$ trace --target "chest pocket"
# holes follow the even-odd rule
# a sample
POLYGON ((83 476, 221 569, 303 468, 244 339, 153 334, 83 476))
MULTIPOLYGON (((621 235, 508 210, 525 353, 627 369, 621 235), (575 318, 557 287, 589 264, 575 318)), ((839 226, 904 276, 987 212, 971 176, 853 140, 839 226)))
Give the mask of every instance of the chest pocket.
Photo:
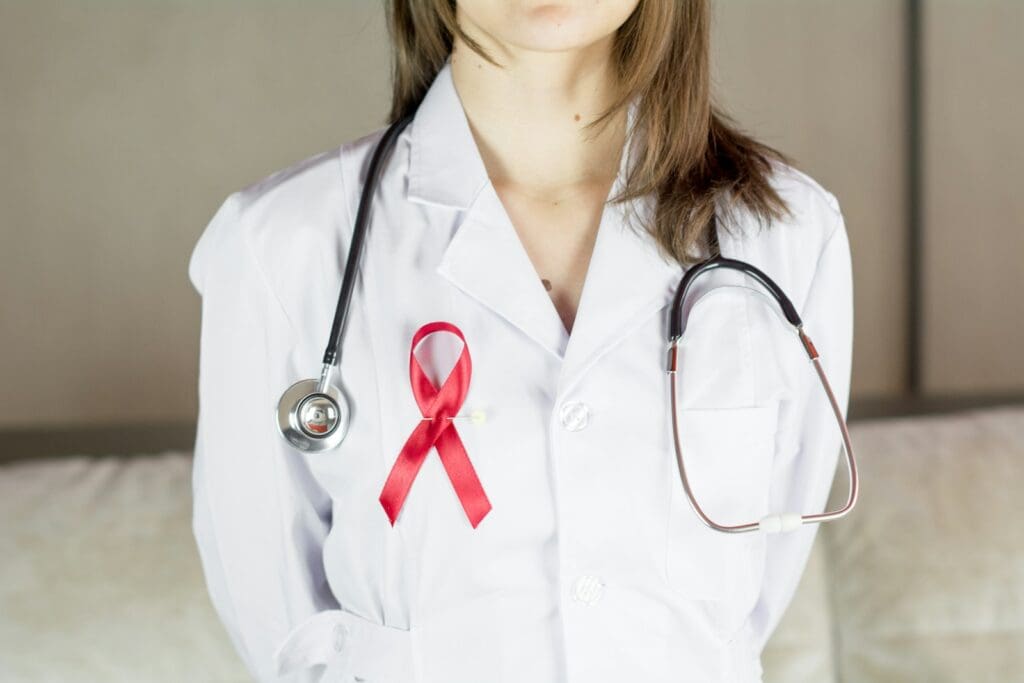
MULTIPOLYGON (((684 464, 693 495, 705 514, 718 524, 728 525, 753 521, 767 513, 780 401, 786 391, 776 349, 779 334, 785 332, 772 312, 748 290, 736 287, 721 287, 704 293, 690 308, 680 353, 677 383, 679 436, 684 464)), ((666 457, 671 463, 665 545, 665 574, 670 585, 681 594, 694 599, 719 600, 751 587, 765 545, 762 533, 724 533, 706 526, 692 507, 681 482, 670 426, 666 457)))
MULTIPOLYGON (((681 410, 679 419, 681 448, 691 489, 696 500, 705 514, 718 524, 735 524, 755 520, 767 512, 771 464, 774 454, 774 440, 778 403, 760 406, 681 410)), ((666 546, 666 573, 672 588, 689 597, 712 600, 722 598, 749 580, 753 562, 763 540, 759 533, 732 534, 711 529, 699 519, 682 486, 673 449, 666 546)))

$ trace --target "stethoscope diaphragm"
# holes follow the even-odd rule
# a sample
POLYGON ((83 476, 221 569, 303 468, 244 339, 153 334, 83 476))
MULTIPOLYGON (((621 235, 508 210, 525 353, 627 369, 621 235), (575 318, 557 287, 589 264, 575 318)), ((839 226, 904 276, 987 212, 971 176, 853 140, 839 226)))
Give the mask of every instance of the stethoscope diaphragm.
POLYGON ((320 452, 336 448, 346 436, 350 423, 350 405, 342 391, 335 384, 328 383, 324 385, 316 379, 305 379, 295 383, 284 392, 277 407, 277 425, 282 436, 295 447, 308 452, 320 452))

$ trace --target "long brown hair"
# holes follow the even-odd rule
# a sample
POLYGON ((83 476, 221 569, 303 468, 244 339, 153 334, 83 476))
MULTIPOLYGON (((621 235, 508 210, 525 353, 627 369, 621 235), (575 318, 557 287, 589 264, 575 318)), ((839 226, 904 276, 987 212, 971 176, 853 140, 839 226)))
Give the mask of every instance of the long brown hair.
MULTIPOLYGON (((637 95, 638 103, 634 125, 642 141, 622 191, 612 201, 625 201, 651 194, 656 202, 652 225, 645 226, 664 252, 686 266, 718 243, 714 235, 715 215, 726 230, 731 227, 723 218, 732 208, 745 207, 764 225, 788 212, 786 203, 770 183, 773 161, 789 163, 783 154, 741 132, 712 100, 710 82, 710 0, 641 0, 637 8, 616 33, 613 50, 620 87, 619 98, 586 128, 605 125, 637 95)), ((498 65, 456 22, 455 0, 385 0, 393 51, 393 96, 389 122, 394 122, 414 111, 451 51, 455 34, 485 60, 498 65)))

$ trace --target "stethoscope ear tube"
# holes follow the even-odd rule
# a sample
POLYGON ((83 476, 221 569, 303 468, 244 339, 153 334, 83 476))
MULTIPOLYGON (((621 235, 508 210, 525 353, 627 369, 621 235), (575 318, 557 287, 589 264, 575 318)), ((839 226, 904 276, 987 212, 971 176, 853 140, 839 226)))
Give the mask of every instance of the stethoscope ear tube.
POLYGON ((686 496, 694 512, 702 522, 713 530, 729 533, 760 531, 768 533, 790 531, 809 523, 832 521, 844 516, 855 506, 858 496, 858 476, 856 462, 846 420, 825 373, 818 353, 812 341, 803 329, 803 324, 793 304, 778 285, 763 272, 751 264, 717 255, 688 268, 675 293, 670 314, 668 372, 670 376, 670 397, 674 445, 680 478, 686 496), (682 449, 677 406, 678 344, 684 331, 682 311, 684 301, 694 281, 701 275, 718 268, 730 268, 747 274, 769 292, 779 305, 788 322, 793 326, 816 372, 819 381, 829 401, 831 409, 840 431, 848 477, 848 492, 846 504, 835 510, 813 514, 803 514, 795 512, 770 513, 758 520, 740 524, 726 525, 715 522, 704 511, 696 500, 687 475, 682 449))
POLYGON ((682 314, 682 305, 692 285, 701 274, 720 268, 726 268, 741 272, 751 277, 767 290, 778 303, 787 321, 796 328, 802 327, 802 322, 796 308, 780 287, 765 273, 751 264, 717 255, 689 268, 677 289, 672 304, 669 327, 669 341, 677 340, 682 336, 684 329, 684 322, 682 314))
POLYGON ((852 510, 857 501, 859 493, 859 480, 857 466, 847 424, 819 360, 816 355, 812 361, 821 384, 828 398, 835 419, 839 427, 848 477, 847 501, 835 510, 820 513, 806 514, 795 512, 769 513, 757 520, 744 523, 729 525, 718 523, 708 516, 695 498, 686 470, 682 449, 678 415, 677 386, 677 372, 670 370, 670 391, 674 448, 681 482, 690 506, 701 521, 712 530, 728 533, 737 533, 759 531, 770 533, 795 530, 805 524, 833 521, 842 518, 852 510))

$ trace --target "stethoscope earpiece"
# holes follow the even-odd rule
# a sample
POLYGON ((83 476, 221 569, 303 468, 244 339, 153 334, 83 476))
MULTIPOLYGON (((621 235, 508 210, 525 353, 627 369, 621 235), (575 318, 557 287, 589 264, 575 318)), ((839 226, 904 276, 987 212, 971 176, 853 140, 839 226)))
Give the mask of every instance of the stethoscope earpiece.
POLYGON ((306 452, 320 452, 336 448, 346 436, 350 422, 350 409, 349 402, 339 388, 329 383, 323 386, 317 379, 306 379, 295 383, 282 395, 277 408, 277 425, 282 436, 295 447, 306 452))

